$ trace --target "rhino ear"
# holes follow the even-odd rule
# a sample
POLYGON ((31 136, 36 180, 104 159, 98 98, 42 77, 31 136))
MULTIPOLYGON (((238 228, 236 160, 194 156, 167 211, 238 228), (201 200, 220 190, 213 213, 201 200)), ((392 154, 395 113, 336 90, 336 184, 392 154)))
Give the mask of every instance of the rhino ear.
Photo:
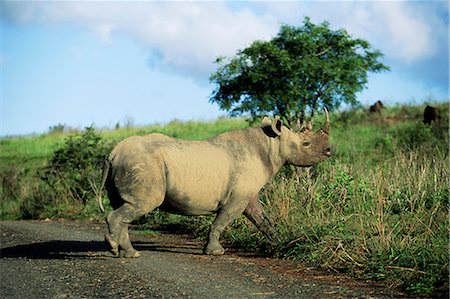
POLYGON ((262 127, 269 126, 272 124, 272 120, 267 116, 263 116, 265 117, 262 120, 262 127))
POLYGON ((261 126, 266 135, 270 137, 276 137, 281 135, 281 131, 282 123, 279 116, 276 116, 274 121, 272 121, 269 117, 265 116, 262 121, 262 126, 261 126))
POLYGON ((276 115, 275 118, 274 122, 272 124, 272 129, 277 136, 279 136, 281 135, 282 121, 280 120, 280 116, 276 115))

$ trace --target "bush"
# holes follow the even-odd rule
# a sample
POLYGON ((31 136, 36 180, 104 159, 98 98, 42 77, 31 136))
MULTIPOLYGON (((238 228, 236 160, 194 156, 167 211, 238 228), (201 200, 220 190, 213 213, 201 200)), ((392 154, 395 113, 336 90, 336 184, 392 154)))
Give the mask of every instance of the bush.
POLYGON ((44 171, 42 178, 51 188, 54 192, 59 193, 63 191, 69 199, 74 199, 86 203, 88 199, 94 198, 98 190, 98 185, 100 180, 102 165, 105 157, 111 149, 111 145, 102 140, 101 136, 91 127, 87 127, 83 132, 72 135, 68 137, 63 146, 55 151, 49 161, 47 167, 44 171))
POLYGON ((440 124, 435 124, 431 126, 425 124, 421 122, 406 122, 389 129, 383 134, 377 137, 375 141, 375 146, 379 148, 384 152, 392 154, 398 150, 404 152, 418 151, 424 154, 430 153, 436 150, 441 151, 447 151, 448 147, 448 133, 446 133, 449 127, 445 127, 440 124))
POLYGON ((436 140, 431 127, 420 122, 415 122, 417 123, 409 124, 404 126, 400 126, 396 129, 394 134, 396 135, 398 145, 403 149, 408 150, 413 150, 421 147, 430 145, 434 144, 436 140))
POLYGON ((13 200, 17 199, 20 195, 20 187, 21 173, 23 170, 17 165, 11 165, 3 169, 0 173, 0 180, 1 184, 0 189, 0 198, 2 201, 13 200))

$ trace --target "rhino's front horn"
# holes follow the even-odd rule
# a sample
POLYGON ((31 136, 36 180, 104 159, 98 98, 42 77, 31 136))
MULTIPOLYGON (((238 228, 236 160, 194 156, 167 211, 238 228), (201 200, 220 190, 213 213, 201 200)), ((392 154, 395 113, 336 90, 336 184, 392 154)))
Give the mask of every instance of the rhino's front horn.
POLYGON ((326 116, 326 120, 324 126, 322 127, 322 131, 326 133, 327 134, 329 134, 330 127, 330 123, 328 110, 324 106, 324 111, 326 116))

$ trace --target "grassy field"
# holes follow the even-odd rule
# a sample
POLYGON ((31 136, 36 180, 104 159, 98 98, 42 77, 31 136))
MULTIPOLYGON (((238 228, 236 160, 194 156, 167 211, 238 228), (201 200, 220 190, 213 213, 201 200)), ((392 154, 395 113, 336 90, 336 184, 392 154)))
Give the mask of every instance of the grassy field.
MULTIPOLYGON (((442 117, 440 123, 430 126, 423 125, 421 121, 423 106, 401 106, 389 107, 380 115, 368 115, 365 111, 355 110, 332 114, 331 143, 334 155, 329 160, 307 171, 299 171, 286 166, 261 192, 261 199, 285 242, 271 245, 243 216, 225 231, 225 241, 236 246, 284 258, 296 259, 333 271, 345 272, 360 278, 385 281, 390 287, 400 287, 414 294, 438 294, 448 292, 448 252, 449 170, 448 103, 438 104, 442 117)), ((83 141, 85 134, 63 133, 29 137, 0 139, 0 210, 0 219, 13 219, 59 217, 89 219, 103 219, 94 199, 82 204, 79 197, 73 196, 78 190, 66 182, 80 182, 81 174, 61 177, 53 184, 48 184, 49 167, 61 162, 55 158, 57 150, 67 148, 68 140, 83 141)), ((118 141, 128 136, 160 132, 183 139, 204 139, 224 131, 247 127, 247 122, 239 119, 221 119, 214 122, 173 122, 164 126, 153 126, 96 132, 103 151, 107 151, 118 141)), ((200 238, 205 238, 212 217, 185 217, 156 212, 140 221, 142 229, 174 222, 193 232, 200 238)), ((100 168, 95 166, 92 171, 91 193, 86 193, 87 200, 98 192, 95 181, 99 182, 100 168)))

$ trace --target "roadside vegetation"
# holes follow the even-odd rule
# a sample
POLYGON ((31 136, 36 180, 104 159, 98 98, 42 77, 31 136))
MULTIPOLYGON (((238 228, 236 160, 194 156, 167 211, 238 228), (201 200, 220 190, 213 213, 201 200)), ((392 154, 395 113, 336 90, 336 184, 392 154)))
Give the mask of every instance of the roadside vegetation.
MULTIPOLYGON (((305 172, 286 166, 261 192, 261 198, 284 243, 272 245, 245 217, 240 217, 224 234, 225 241, 235 247, 284 258, 296 259, 332 271, 344 272, 359 278, 384 281, 389 287, 400 287, 413 294, 438 294, 448 292, 449 213, 449 168, 448 103, 438 104, 442 119, 428 127, 422 123, 423 106, 390 106, 379 114, 370 114, 364 109, 356 109, 331 114, 331 141, 333 157, 305 172)), ((166 125, 100 131, 90 128, 79 131, 53 130, 47 134, 30 137, 0 138, 0 220, 60 218, 103 220, 105 215, 99 211, 95 197, 99 191, 100 177, 103 158, 117 142, 130 135, 141 135, 157 132, 184 139, 204 139, 228 130, 248 127, 248 123, 242 119, 220 119, 215 122, 173 122, 166 125)), ((142 233, 152 228, 171 225, 193 233, 199 238, 206 238, 212 217, 187 217, 167 214, 158 211, 138 221, 142 233)))

